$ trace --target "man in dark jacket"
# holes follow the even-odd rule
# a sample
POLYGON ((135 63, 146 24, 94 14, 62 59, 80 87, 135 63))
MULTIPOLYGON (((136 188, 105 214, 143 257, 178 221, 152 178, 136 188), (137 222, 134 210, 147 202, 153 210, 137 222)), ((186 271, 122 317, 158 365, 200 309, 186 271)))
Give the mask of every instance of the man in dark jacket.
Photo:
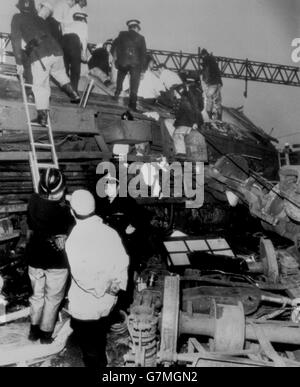
POLYGON ((185 137, 190 134, 192 130, 197 130, 203 123, 202 111, 203 109, 203 101, 201 93, 201 89, 197 83, 190 85, 185 84, 177 87, 174 91, 176 101, 174 105, 174 110, 175 120, 171 120, 169 119, 165 120, 165 124, 170 133, 172 133, 176 156, 179 159, 186 159, 186 150, 185 137))
POLYGON ((149 212, 141 206, 130 196, 124 197, 119 197, 119 181, 112 177, 108 177, 105 188, 106 198, 98 200, 96 212, 102 217, 104 222, 117 231, 121 238, 125 248, 130 258, 129 273, 127 293, 120 298, 120 303, 125 309, 131 304, 133 295, 134 285, 133 277, 135 271, 140 271, 145 266, 148 259, 154 255, 154 246, 152 242, 153 232, 151 224, 151 218, 149 212))
POLYGON ((145 38, 141 35, 139 33, 141 29, 139 20, 131 20, 127 22, 129 31, 124 31, 119 34, 118 38, 114 41, 111 52, 114 57, 116 67, 118 70, 117 86, 115 96, 117 100, 122 90, 123 82, 127 74, 130 73, 130 91, 129 106, 133 111, 137 111, 137 96, 142 73, 146 71, 146 58, 147 52, 145 38))
POLYGON ((210 118, 220 120, 222 119, 222 100, 221 91, 223 84, 222 80, 221 73, 216 60, 213 55, 209 54, 205 48, 201 52, 203 71, 203 77, 205 100, 205 108, 210 118))
POLYGON ((102 47, 101 44, 97 46, 93 52, 91 57, 88 62, 89 74, 99 79, 107 87, 111 85, 111 66, 110 53, 112 45, 112 40, 107 40, 102 47))
POLYGON ((48 119, 49 101, 51 92, 50 85, 50 75, 54 77, 66 93, 71 98, 71 102, 79 103, 80 99, 79 95, 73 90, 69 79, 66 74, 63 59, 63 53, 59 45, 52 36, 46 21, 38 16, 34 4, 34 0, 19 0, 18 6, 20 13, 13 16, 11 27, 11 39, 19 76, 23 74, 24 70, 22 58, 22 42, 24 41, 26 45, 26 49, 31 65, 33 80, 33 88, 38 116, 33 122, 43 126, 47 125, 48 119))
POLYGON ((33 294, 30 300, 31 311, 30 315, 31 319, 31 328, 29 336, 29 340, 36 341, 40 339, 42 344, 51 344, 52 340, 52 336, 56 323, 58 310, 65 296, 65 292, 69 273, 67 259, 64 246, 66 238, 74 224, 74 220, 69 209, 64 203, 63 199, 65 190, 65 185, 64 178, 60 171, 56 169, 48 169, 41 177, 39 188, 39 194, 33 194, 29 202, 28 211, 28 224, 30 232, 30 236, 26 250, 26 254, 29 267, 29 275, 32 286, 33 294))

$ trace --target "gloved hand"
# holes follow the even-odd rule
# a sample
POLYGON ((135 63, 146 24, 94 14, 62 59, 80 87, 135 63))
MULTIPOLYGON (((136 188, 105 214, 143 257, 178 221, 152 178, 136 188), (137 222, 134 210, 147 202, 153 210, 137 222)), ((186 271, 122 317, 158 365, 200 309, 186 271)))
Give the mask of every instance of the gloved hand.
POLYGON ((126 230, 127 231, 125 231, 127 235, 131 235, 137 230, 131 225, 129 225, 126 230))
POLYGON ((67 237, 66 235, 58 235, 52 238, 51 239, 51 244, 55 250, 59 251, 63 251, 65 248, 65 244, 67 237))

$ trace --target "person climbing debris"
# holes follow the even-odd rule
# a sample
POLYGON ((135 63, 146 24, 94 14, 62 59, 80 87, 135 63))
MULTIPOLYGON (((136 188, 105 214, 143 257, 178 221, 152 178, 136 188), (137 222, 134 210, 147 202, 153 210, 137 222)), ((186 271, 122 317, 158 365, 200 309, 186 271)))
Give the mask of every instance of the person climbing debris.
POLYGON ((54 10, 54 17, 61 25, 62 32, 63 36, 62 43, 64 55, 64 60, 66 71, 71 80, 72 87, 77 93, 81 72, 81 62, 87 62, 88 24, 87 0, 64 0, 57 4, 54 10))
POLYGON ((46 21, 38 16, 33 0, 19 0, 17 6, 21 12, 14 15, 11 24, 11 38, 13 50, 16 61, 18 75, 24 75, 24 68, 22 58, 22 42, 24 41, 26 45, 26 52, 30 60, 33 79, 33 85, 32 90, 34 94, 36 106, 38 113, 37 118, 32 122, 46 127, 48 120, 49 101, 51 92, 50 83, 50 75, 61 85, 63 91, 71 98, 71 102, 80 103, 80 96, 74 91, 66 74, 63 59, 63 53, 59 45, 53 37, 50 32, 46 21))
POLYGON ((112 58, 110 53, 112 45, 112 40, 108 40, 103 44, 98 44, 93 52, 91 57, 88 62, 89 74, 95 77, 101 81, 104 85, 108 87, 112 85, 111 77, 112 65, 112 58))

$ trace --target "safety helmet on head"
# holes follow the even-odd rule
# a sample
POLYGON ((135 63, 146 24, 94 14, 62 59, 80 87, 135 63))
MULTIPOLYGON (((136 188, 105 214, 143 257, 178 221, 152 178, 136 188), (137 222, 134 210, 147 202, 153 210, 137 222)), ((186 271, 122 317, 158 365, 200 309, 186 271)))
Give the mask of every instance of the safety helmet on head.
POLYGON ((64 192, 66 188, 65 179, 62 173, 59 169, 54 168, 50 168, 42 172, 40 179, 39 188, 39 193, 50 196, 48 195, 57 195, 64 192))
POLYGON ((20 11, 21 12, 36 13, 35 3, 34 0, 19 0, 16 6, 20 11))
POLYGON ((92 216, 95 212, 96 207, 95 200, 94 196, 88 191, 86 190, 77 190, 71 195, 70 202, 71 207, 78 218, 83 217, 81 218, 86 218, 92 216))

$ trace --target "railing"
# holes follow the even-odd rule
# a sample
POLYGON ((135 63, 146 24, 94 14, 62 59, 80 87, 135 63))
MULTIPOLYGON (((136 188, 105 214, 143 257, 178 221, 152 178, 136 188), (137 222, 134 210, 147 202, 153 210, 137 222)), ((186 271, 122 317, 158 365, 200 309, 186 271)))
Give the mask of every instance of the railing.
MULTIPOLYGON (((275 64, 241 59, 222 57, 216 56, 223 78, 236 79, 247 81, 263 82, 266 83, 300 87, 300 70, 298 67, 275 64)), ((157 64, 164 64, 171 70, 178 72, 186 72, 193 76, 199 77, 201 70, 201 65, 200 61, 201 57, 199 49, 197 54, 159 50, 148 50, 148 53, 153 56, 157 64)), ((10 36, 6 33, 0 33, 0 66, 11 66, 8 62, 8 58, 14 57, 10 49, 9 52, 10 42, 10 36)), ((92 44, 88 47, 93 48, 92 44)))

